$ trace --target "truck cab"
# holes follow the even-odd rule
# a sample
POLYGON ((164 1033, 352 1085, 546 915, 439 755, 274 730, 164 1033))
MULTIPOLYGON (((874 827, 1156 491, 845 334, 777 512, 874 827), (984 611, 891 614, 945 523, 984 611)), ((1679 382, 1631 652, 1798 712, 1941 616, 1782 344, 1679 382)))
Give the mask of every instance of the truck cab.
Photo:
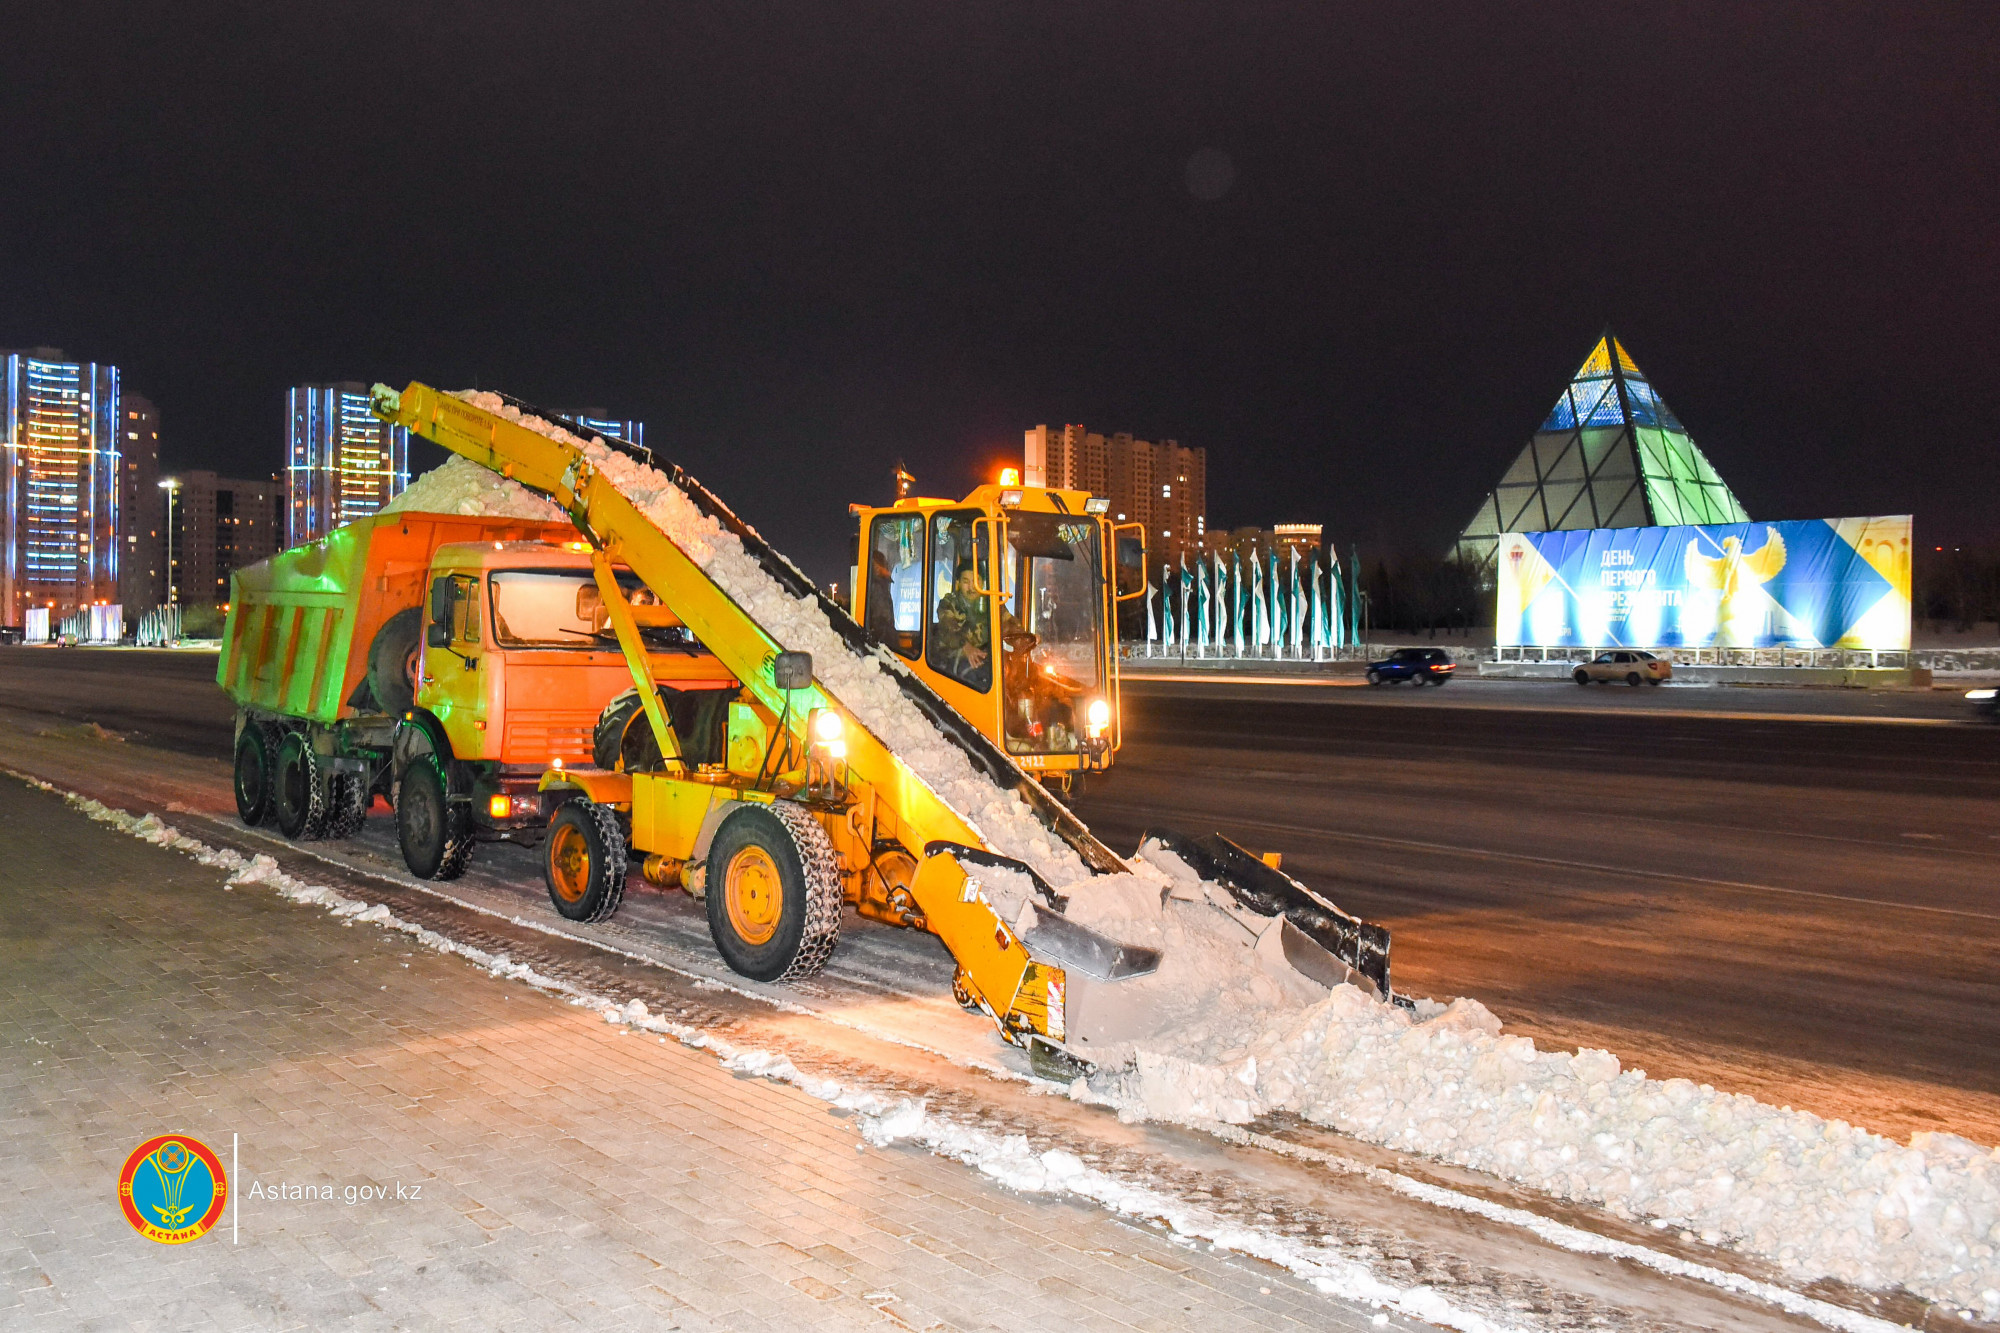
MULTIPOLYGON (((611 702, 632 691, 632 678, 593 572, 589 548, 584 542, 494 541, 440 544, 430 566, 423 642, 417 659, 413 715, 404 728, 417 727, 470 787, 473 818, 488 831, 537 830, 546 819, 536 792, 544 768, 589 767, 601 759, 599 728, 611 702)), ((739 692, 739 684, 629 569, 618 568, 616 582, 637 619, 652 676, 669 699, 688 702, 683 717, 725 706, 739 692)), ((715 727, 678 727, 685 745, 701 746, 715 727)), ((635 698, 623 721, 644 723, 635 698)), ((608 739, 614 751, 626 741, 622 734, 608 739)))
MULTIPOLYGON (((1116 641, 1116 603, 1143 595, 1143 588, 1121 589, 1119 551, 1143 540, 1140 524, 1112 525, 1102 516, 1106 503, 1082 491, 1023 486, 1007 479, 977 488, 962 500, 908 497, 886 507, 850 506, 858 528, 852 587, 855 619, 957 710, 1048 786, 1066 792, 1086 773, 1107 769, 1121 743, 1116 641)), ((1143 551, 1131 564, 1143 571, 1143 551)))

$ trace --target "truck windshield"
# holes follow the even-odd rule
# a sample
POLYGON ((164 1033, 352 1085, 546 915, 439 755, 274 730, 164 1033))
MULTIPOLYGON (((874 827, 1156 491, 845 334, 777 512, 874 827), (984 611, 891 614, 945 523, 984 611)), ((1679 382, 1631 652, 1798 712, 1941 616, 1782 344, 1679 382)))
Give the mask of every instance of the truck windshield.
POLYGON ((1075 753, 1087 700, 1101 689, 1104 590, 1098 523, 1092 519, 1016 511, 1007 516, 1003 587, 1002 648, 1003 716, 1007 748, 1014 753, 1075 753))
MULTIPOLYGON (((616 648, 616 637, 594 577, 588 571, 494 571, 489 577, 495 640, 500 647, 593 649, 616 648)), ((641 637, 650 647, 693 650, 700 645, 684 626, 654 627, 641 627, 641 637)), ((627 602, 634 607, 659 606, 659 599, 634 573, 618 570, 618 582, 627 602)))

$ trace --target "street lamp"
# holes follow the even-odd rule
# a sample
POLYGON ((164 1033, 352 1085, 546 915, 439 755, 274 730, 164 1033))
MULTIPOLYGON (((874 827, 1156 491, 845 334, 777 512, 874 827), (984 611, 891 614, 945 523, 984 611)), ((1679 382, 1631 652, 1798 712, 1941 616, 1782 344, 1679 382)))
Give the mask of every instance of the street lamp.
POLYGON ((174 502, 179 484, 176 478, 164 478, 157 483, 167 494, 166 537, 166 552, 167 604, 171 608, 176 602, 173 568, 173 532, 174 502))

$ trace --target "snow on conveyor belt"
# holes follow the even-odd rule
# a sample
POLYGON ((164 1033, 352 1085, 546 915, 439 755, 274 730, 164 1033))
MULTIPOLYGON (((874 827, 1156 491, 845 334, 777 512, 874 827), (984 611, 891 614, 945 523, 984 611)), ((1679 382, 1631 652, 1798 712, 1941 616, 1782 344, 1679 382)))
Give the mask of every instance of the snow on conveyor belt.
MULTIPOLYGON (((662 473, 596 441, 583 442, 488 393, 461 392, 459 398, 584 449, 588 459, 783 648, 811 652, 819 682, 1001 853, 1025 861, 1070 897, 1069 916, 1126 942, 1163 948, 1160 971, 1129 983, 1153 1005, 1155 1030, 1120 1049, 1079 1096, 1110 1101, 1126 1115, 1235 1124, 1286 1110, 1365 1140, 1487 1171, 1630 1218, 1647 1218, 1776 1262, 1804 1282, 1828 1277, 1871 1288, 1904 1288, 1988 1318, 2000 1317, 2000 1154, 1952 1134, 1918 1133, 1905 1145, 1855 1127, 1678 1079, 1653 1080, 1604 1051, 1540 1051, 1471 998, 1401 1010, 1343 986, 1330 993, 1259 965, 1245 930, 1179 859, 1151 845, 1120 874, 1094 875, 1018 796, 993 784, 901 694, 889 655, 852 652, 813 601, 784 592, 731 534, 662 473)), ((529 516, 516 505, 539 497, 456 458, 406 491, 433 486, 405 508, 529 516)), ((1010 917, 1025 886, 982 870, 994 906, 1010 917)))

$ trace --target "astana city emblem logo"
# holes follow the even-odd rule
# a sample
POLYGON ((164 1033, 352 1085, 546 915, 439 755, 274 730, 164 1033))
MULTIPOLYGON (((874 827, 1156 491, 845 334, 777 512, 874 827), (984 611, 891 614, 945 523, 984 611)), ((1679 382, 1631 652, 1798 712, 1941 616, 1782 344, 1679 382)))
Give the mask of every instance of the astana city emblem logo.
POLYGON ((164 1244, 186 1243, 207 1233, 223 1215, 228 1189, 225 1170, 216 1154, 200 1141, 186 1135, 171 1134, 156 1137, 141 1144, 127 1157, 117 1185, 120 1204, 127 1221, 146 1238, 164 1244))

